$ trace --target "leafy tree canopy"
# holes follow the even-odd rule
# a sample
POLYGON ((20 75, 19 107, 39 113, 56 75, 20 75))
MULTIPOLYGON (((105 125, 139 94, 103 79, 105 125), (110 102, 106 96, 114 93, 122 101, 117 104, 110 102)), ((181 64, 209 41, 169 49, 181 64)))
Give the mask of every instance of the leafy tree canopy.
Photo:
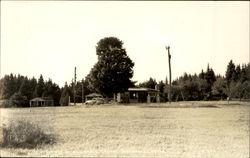
POLYGON ((123 42, 117 38, 115 37, 108 37, 101 39, 97 44, 96 48, 96 52, 98 56, 98 61, 91 70, 89 74, 86 78, 89 83, 88 82, 89 88, 93 91, 94 91, 98 92, 107 96, 113 94, 111 93, 116 93, 126 91, 129 87, 133 85, 133 83, 131 79, 133 75, 133 68, 134 64, 127 54, 125 48, 123 48, 123 42))

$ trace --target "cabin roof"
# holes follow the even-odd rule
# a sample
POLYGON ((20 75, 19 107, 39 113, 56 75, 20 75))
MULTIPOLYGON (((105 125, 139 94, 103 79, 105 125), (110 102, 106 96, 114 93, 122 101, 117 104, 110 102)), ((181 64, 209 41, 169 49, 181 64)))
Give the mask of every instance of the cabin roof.
POLYGON ((36 97, 38 98, 34 98, 30 101, 52 101, 54 100, 48 97, 36 97))
POLYGON ((142 91, 149 92, 150 91, 157 92, 160 90, 156 90, 151 88, 139 87, 132 87, 134 88, 129 88, 128 91, 142 91))

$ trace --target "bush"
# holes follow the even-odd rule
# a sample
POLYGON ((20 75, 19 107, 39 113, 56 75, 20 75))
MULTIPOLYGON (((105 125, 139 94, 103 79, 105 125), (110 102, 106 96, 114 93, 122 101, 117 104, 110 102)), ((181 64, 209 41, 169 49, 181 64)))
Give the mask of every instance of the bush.
POLYGON ((46 144, 54 144, 55 142, 55 136, 46 134, 43 131, 40 127, 34 124, 27 121, 21 121, 13 122, 12 120, 8 126, 3 128, 3 138, 1 144, 2 147, 24 148, 34 148, 39 147, 46 144))
POLYGON ((24 96, 19 93, 14 93, 11 97, 9 101, 9 107, 25 107, 29 106, 29 102, 26 96, 24 96))
POLYGON ((9 100, 5 99, 6 100, 0 100, 0 108, 4 108, 9 106, 9 100))

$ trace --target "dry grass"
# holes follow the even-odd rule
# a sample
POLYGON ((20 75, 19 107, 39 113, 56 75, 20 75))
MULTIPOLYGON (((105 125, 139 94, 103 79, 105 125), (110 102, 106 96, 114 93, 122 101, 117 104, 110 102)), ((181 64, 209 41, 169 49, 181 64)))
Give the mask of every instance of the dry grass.
POLYGON ((1 156, 68 156, 72 157, 76 156, 87 157, 146 157, 181 157, 185 158, 204 157, 233 158, 237 157, 249 157, 249 112, 250 108, 249 103, 239 102, 231 102, 229 106, 226 102, 177 102, 179 103, 166 104, 153 104, 124 105, 114 106, 112 105, 94 106, 86 108, 82 106, 72 107, 49 107, 21 109, 0 109, 2 123, 7 124, 11 120, 20 119, 27 120, 31 120, 40 126, 48 133, 53 133, 58 135, 58 142, 54 145, 50 147, 31 149, 15 149, 1 148, 1 156), (171 107, 173 108, 155 108, 153 107, 171 107))
POLYGON ((42 146, 42 145, 53 144, 55 143, 55 136, 46 134, 38 125, 31 122, 30 121, 16 120, 15 122, 11 121, 7 126, 3 127, 2 131, 3 135, 3 138, 1 142, 1 147, 14 148, 38 148, 42 146))

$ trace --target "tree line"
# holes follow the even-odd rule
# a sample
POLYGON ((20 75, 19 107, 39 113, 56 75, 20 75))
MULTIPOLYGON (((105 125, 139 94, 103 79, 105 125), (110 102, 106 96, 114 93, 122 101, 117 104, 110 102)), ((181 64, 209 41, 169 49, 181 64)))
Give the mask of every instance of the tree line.
MULTIPOLYGON (((74 84, 72 81, 68 86, 67 82, 66 82, 64 87, 61 88, 49 78, 48 81, 44 81, 42 74, 38 79, 34 78, 35 77, 29 78, 27 76, 23 76, 19 74, 15 75, 11 73, 10 75, 6 75, 2 78, 0 80, 0 100, 5 100, 4 105, 7 107, 13 106, 16 107, 28 107, 29 105, 29 101, 34 98, 40 97, 53 99, 55 107, 56 106, 63 106, 68 105, 69 101, 70 97, 72 102, 73 99, 73 88, 74 84)), ((76 102, 82 102, 82 88, 84 88, 85 95, 90 93, 91 92, 87 87, 87 83, 83 81, 78 81, 75 86, 76 94, 76 102)))
MULTIPOLYGON (((178 101, 203 100, 213 100, 226 99, 227 97, 243 99, 250 99, 250 64, 246 65, 246 64, 235 66, 232 60, 228 64, 225 76, 215 75, 213 70, 208 64, 206 71, 202 71, 198 74, 193 75, 185 73, 181 76, 172 82, 172 101, 178 101)), ((27 76, 9 74, 11 75, 5 75, 0 81, 0 100, 8 100, 8 106, 24 107, 29 105, 29 100, 38 97, 47 97, 53 99, 55 106, 64 106, 68 105, 69 99, 73 100, 73 89, 74 85, 73 80, 68 86, 67 81, 62 89, 50 79, 45 82, 42 75, 40 75, 39 79, 25 77, 27 76)), ((158 82, 151 77, 147 81, 132 85, 132 87, 143 87, 155 89, 156 87, 160 91, 161 101, 168 101, 168 97, 169 85, 168 80, 158 82)), ((98 92, 90 83, 88 76, 87 75, 84 81, 77 81, 75 86, 76 98, 76 102, 82 102, 82 95, 86 95, 93 92, 98 92)), ((113 92, 109 91, 109 95, 113 92)))
MULTIPOLYGON (((47 97, 54 100, 54 105, 68 105, 69 99, 73 100, 74 93, 73 90, 75 90, 75 102, 82 102, 82 95, 86 95, 93 92, 99 93, 108 98, 112 97, 120 92, 125 92, 130 87, 144 87, 153 88, 157 87, 160 91, 161 101, 168 101, 168 95, 169 85, 168 80, 157 82, 152 77, 147 81, 141 83, 137 83, 131 80, 133 76, 133 71, 134 63, 128 56, 121 40, 115 37, 105 37, 98 42, 96 46, 96 54, 99 60, 94 65, 86 77, 74 85, 73 80, 70 84, 66 83, 62 89, 50 79, 45 82, 41 74, 38 80, 34 78, 30 78, 20 75, 6 75, 0 79, 0 100, 8 100, 8 104, 12 106, 25 106, 29 105, 29 100, 36 97, 47 97)), ((224 99, 229 96, 230 98, 249 99, 250 97, 250 64, 235 65, 232 60, 228 64, 225 76, 215 75, 213 69, 208 65, 205 71, 201 70, 200 74, 189 74, 185 73, 177 79, 173 80, 171 97, 173 101, 204 100, 224 99)))
POLYGON ((34 98, 39 97, 45 97, 53 99, 55 104, 58 105, 60 100, 61 94, 61 90, 59 86, 50 79, 48 81, 44 81, 43 77, 41 74, 38 80, 35 78, 29 78, 26 76, 19 75, 14 75, 11 73, 10 75, 6 75, 1 79, 0 80, 0 99, 3 100, 8 100, 8 102, 6 106, 29 106, 29 101, 34 98))
MULTIPOLYGON (((193 75, 185 73, 181 76, 172 82, 172 100, 178 101, 201 100, 218 100, 225 99, 228 97, 232 98, 245 99, 250 99, 250 64, 243 64, 242 66, 238 65, 236 67, 232 60, 228 64, 225 76, 215 75, 213 70, 208 64, 206 71, 201 70, 200 74, 193 74, 193 75)), ((151 78, 147 81, 137 84, 138 87, 142 87, 153 88, 157 85, 157 86, 161 93, 161 97, 164 101, 168 101, 169 84, 167 78, 166 78, 165 82, 161 81, 157 83, 156 80, 150 77, 151 78)))

